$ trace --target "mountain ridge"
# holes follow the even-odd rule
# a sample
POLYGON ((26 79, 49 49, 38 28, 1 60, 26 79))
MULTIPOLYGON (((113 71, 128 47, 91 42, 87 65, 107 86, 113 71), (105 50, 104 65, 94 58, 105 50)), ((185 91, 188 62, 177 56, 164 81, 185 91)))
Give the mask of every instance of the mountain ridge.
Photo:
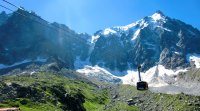
MULTIPOLYGON (((101 39, 98 41, 111 42, 108 37, 115 39, 119 38, 119 40, 113 40, 116 41, 121 41, 116 44, 121 45, 125 45, 130 48, 126 49, 125 46, 120 47, 125 49, 126 50, 132 49, 136 51, 130 52, 125 52, 128 53, 134 53, 136 54, 127 54, 127 56, 131 56, 129 60, 126 60, 126 64, 131 63, 129 64, 133 63, 132 68, 136 68, 137 64, 147 64, 146 66, 144 65, 144 71, 153 66, 155 65, 155 63, 160 63, 166 67, 169 68, 175 69, 180 66, 184 68, 188 66, 186 60, 185 53, 199 53, 197 44, 199 43, 200 32, 199 30, 194 28, 190 25, 185 24, 185 23, 175 19, 172 19, 162 14, 162 16, 158 13, 157 12, 151 16, 148 16, 141 20, 126 26, 116 27, 107 28, 101 31, 99 31, 92 37, 95 38, 92 42, 93 43, 99 39, 101 39), (170 50, 176 51, 180 51, 182 52, 184 57, 179 57, 178 55, 174 55, 176 59, 181 58, 182 59, 180 63, 172 62, 175 64, 173 65, 169 63, 172 60, 165 60, 164 61, 163 56, 167 50, 169 50, 168 52, 171 53, 173 52, 170 50), (144 47, 144 49, 151 48, 156 48, 161 50, 153 51, 158 54, 156 55, 154 54, 150 51, 146 50, 142 51, 141 47, 144 47), (193 46, 194 51, 190 51, 186 48, 184 47, 192 47, 188 44, 196 44, 196 47, 193 46), (156 59, 155 60, 151 59, 145 60, 144 58, 148 58, 148 54, 150 54, 149 56, 152 57, 156 57, 156 59), (142 59, 139 55, 143 56, 145 51, 147 51, 147 55, 143 58, 142 59), (146 41, 147 45, 151 45, 152 47, 146 47, 145 44, 141 44, 146 41), (181 34, 179 33, 187 33, 181 38, 180 39, 181 34), (192 42, 184 43, 189 39, 194 39, 192 40, 188 40, 192 42), (148 60, 146 61, 152 61, 153 63, 148 63, 144 61, 148 60), (173 44, 174 49, 170 49, 170 48, 173 44), (188 46, 181 46, 181 44, 185 44, 188 46), (183 39, 187 39, 186 41, 183 41, 183 39), (135 53, 135 52, 140 52, 139 54, 135 53), (127 44, 123 43, 123 39, 125 43, 127 44), (155 44, 155 47, 152 46, 155 44), (194 32, 190 31, 193 30, 194 32), (187 27, 188 29, 185 28, 187 27), (101 37, 102 39, 99 38, 101 37), (126 45, 128 44, 129 46, 126 45), (139 45, 134 45, 137 44, 139 45), (133 59, 136 58, 135 60, 133 59)), ((95 65, 97 60, 91 60, 95 65)), ((111 67, 116 64, 111 63, 111 67)), ((105 57, 104 61, 108 61, 105 57)), ((105 47, 105 44, 101 46, 105 47)), ((174 56, 169 54, 168 54, 170 56, 174 56)), ((104 56, 101 55, 101 57, 104 57, 104 56)), ((168 58, 169 57, 164 57, 164 58, 168 58)), ((96 53, 97 52, 95 52, 94 57, 96 53)), ((97 41, 96 44, 98 44, 97 41)))
MULTIPOLYGON (((199 93, 200 69, 200 55, 197 54, 200 52, 200 32, 191 26, 177 20, 166 17, 160 11, 156 13, 130 25, 97 31, 93 36, 86 34, 78 34, 64 25, 56 23, 48 23, 44 21, 40 24, 33 21, 41 20, 39 16, 28 15, 34 20, 24 18, 16 13, 11 14, 8 18, 0 27, 0 74, 4 74, 0 76, 0 107, 19 107, 23 110, 86 110, 93 111, 98 110, 144 110, 148 111, 155 110, 199 110, 200 102, 199 93), (149 90, 145 91, 137 91, 135 85, 138 80, 137 64, 142 64, 142 70, 141 74, 142 80, 147 81, 149 85, 149 90), (46 26, 40 26, 44 22, 46 26)), ((22 14, 30 14, 27 11, 22 14)))
POLYGON ((25 11, 18 10, 17 12, 9 16, 8 20, 4 24, 0 26, 1 32, 0 38, 6 38, 0 44, 0 48, 3 50, 0 55, 3 60, 0 60, 1 64, 5 64, 9 65, 22 61, 26 59, 27 55, 20 55, 21 51, 28 50, 23 47, 35 47, 34 44, 40 45, 35 48, 31 48, 35 50, 26 51, 34 54, 29 55, 28 59, 34 60, 34 58, 42 57, 47 59, 50 57, 59 57, 62 61, 67 62, 66 66, 73 69, 76 60, 80 55, 81 61, 87 61, 91 63, 92 66, 97 65, 101 67, 105 67, 114 70, 125 71, 128 69, 136 69, 138 64, 142 64, 143 68, 142 71, 146 71, 150 68, 158 64, 165 66, 166 68, 176 70, 176 69, 185 68, 190 66, 190 64, 187 60, 186 56, 187 54, 200 53, 200 47, 196 44, 199 44, 200 32, 198 29, 194 28, 190 25, 184 23, 176 19, 172 19, 164 14, 160 11, 156 11, 153 15, 144 17, 144 18, 128 25, 124 26, 117 26, 98 31, 92 36, 82 33, 78 34, 64 25, 56 23, 52 23, 50 24, 46 21, 42 19, 42 22, 49 26, 46 26, 41 27, 40 24, 35 23, 32 21, 41 20, 41 18, 34 13, 33 12, 29 13, 25 11), (7 30, 6 26, 15 26, 16 24, 21 25, 20 29, 13 27, 7 30), (30 16, 30 20, 19 15, 17 13, 22 13, 27 16, 30 16), (12 57, 14 52, 19 55, 19 59, 12 57), (9 31, 14 32, 19 35, 9 35, 9 31), (32 27, 26 28, 25 23, 31 25, 32 23, 32 27), (32 46, 28 45, 31 41, 36 41, 32 46), (59 51, 54 48, 56 47, 60 50, 67 50, 65 51, 59 51), (29 33, 34 33, 38 33, 30 35, 29 33), (41 53, 38 53, 38 49, 39 49, 41 53), (18 43, 22 41, 24 43, 18 43), (26 39, 29 37, 30 40, 26 39), (50 29, 46 27, 51 27, 50 29), (67 53, 62 53, 67 51, 67 53), (48 47, 51 46, 51 49, 48 47), (83 48, 84 50, 80 49, 83 48))

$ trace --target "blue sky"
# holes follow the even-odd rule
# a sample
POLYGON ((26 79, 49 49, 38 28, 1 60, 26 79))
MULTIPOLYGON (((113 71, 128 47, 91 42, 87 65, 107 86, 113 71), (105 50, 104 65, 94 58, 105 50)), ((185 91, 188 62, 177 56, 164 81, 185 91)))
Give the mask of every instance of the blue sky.
MULTIPOLYGON (((19 6, 23 6, 25 9, 34 11, 40 16, 50 22, 54 22, 55 21, 66 25, 77 32, 84 32, 92 34, 101 29, 114 26, 120 26, 127 25, 138 20, 142 19, 143 17, 152 15, 156 10, 160 10, 167 16, 181 20, 186 23, 190 24, 199 29, 200 29, 200 0, 7 0, 19 6)), ((0 1, 0 4, 4 5, 12 9, 17 10, 9 5, 4 3, 3 1, 0 1)), ((0 12, 1 11, 6 9, 0 8, 0 12)))

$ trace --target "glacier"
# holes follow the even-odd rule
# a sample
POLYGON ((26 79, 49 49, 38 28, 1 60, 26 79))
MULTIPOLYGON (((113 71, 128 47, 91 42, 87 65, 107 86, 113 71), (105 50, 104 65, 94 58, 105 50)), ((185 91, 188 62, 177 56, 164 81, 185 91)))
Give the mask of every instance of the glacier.
POLYGON ((11 65, 0 64, 0 69, 4 69, 13 67, 19 65, 26 63, 33 62, 46 62, 47 60, 47 58, 38 57, 34 60, 32 60, 28 59, 14 63, 11 65))

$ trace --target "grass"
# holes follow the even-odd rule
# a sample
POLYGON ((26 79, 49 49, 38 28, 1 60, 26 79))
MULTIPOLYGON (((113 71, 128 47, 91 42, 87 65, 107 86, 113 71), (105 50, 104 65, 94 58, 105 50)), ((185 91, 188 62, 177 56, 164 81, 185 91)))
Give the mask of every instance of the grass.
MULTIPOLYGON (((59 107, 59 103, 57 101, 56 105, 51 101, 48 100, 47 97, 52 97, 54 96, 51 91, 50 88, 54 86, 63 86, 67 92, 69 92, 72 97, 78 93, 79 92, 85 96, 85 101, 83 105, 87 111, 97 111, 101 109, 106 104, 110 101, 108 95, 108 91, 104 89, 99 89, 93 85, 87 83, 83 81, 69 79, 61 75, 50 73, 42 72, 31 76, 29 75, 15 75, 7 76, 3 77, 2 82, 3 83, 9 84, 14 83, 18 84, 22 86, 30 86, 35 88, 40 92, 44 93, 45 95, 45 103, 34 102, 29 98, 18 98, 20 99, 14 101, 12 100, 6 100, 0 103, 0 107, 11 107, 15 106, 20 108, 23 111, 33 111, 44 110, 53 111, 58 110, 56 111, 63 110, 59 107), (25 105, 23 105, 19 102, 23 99, 25 99, 29 102, 25 105), (45 90, 42 88, 46 87, 46 89, 45 90)), ((2 85, 0 85, 0 87, 5 87, 2 85)))
POLYGON ((19 107, 21 111, 43 111, 41 110, 46 111, 63 111, 58 107, 53 106, 51 103, 46 103, 44 104, 31 102, 29 99, 24 99, 27 100, 28 101, 26 105, 21 104, 20 101, 23 100, 21 97, 20 99, 16 100, 10 100, 2 101, 4 102, 0 103, 0 107, 3 108, 15 107, 19 107))
MULTIPOLYGON (((142 110, 142 108, 146 106, 150 109, 161 107, 159 108, 165 111, 170 110, 167 108, 173 107, 174 111, 194 110, 198 107, 193 104, 188 105, 188 101, 193 101, 200 100, 200 97, 187 95, 183 94, 169 95, 170 94, 153 93, 149 91, 138 91, 135 86, 127 85, 107 85, 112 88, 99 88, 94 84, 86 81, 74 79, 70 79, 61 75, 45 72, 41 72, 31 76, 26 74, 20 75, 12 75, 1 77, 0 88, 0 92, 6 87, 14 83, 18 84, 24 87, 30 87, 35 90, 36 90, 39 95, 42 94, 45 96, 42 96, 43 100, 38 101, 28 96, 27 97, 19 98, 19 97, 7 99, 0 102, 0 108, 11 107, 19 107, 23 111, 62 111, 63 106, 65 106, 64 102, 57 100, 60 99, 56 93, 52 91, 57 90, 62 92, 62 87, 71 97, 76 99, 78 94, 82 94, 84 97, 84 101, 82 105, 87 111, 117 111, 121 110, 132 111, 137 111, 142 110), (138 105, 133 105, 129 106, 126 101, 134 97, 138 97, 144 99, 144 101, 138 105), (114 92, 119 96, 115 99, 111 99, 112 97, 111 95, 114 92)), ((2 93, 0 97, 1 98, 7 95, 2 93)), ((100 85, 100 83, 97 84, 100 85)))
POLYGON ((116 102, 114 106, 111 108, 105 111, 121 111, 119 110, 128 111, 139 111, 139 107, 137 106, 130 106, 126 104, 128 103, 120 102, 116 102))
MULTIPOLYGON (((170 107, 174 110, 173 111, 195 111, 196 109, 200 110, 200 107, 195 105, 193 102, 192 105, 189 105, 189 101, 195 101, 200 100, 200 98, 200 97, 196 96, 188 95, 182 93, 180 94, 173 94, 175 95, 158 93, 153 93, 149 91, 138 91, 135 87, 128 85, 120 85, 116 87, 118 95, 118 98, 112 103, 109 104, 112 106, 105 111, 112 111, 125 110, 129 111, 148 110, 156 110, 168 111, 170 107), (132 98, 136 98, 134 97, 138 98, 137 97, 141 99, 139 100, 143 100, 141 103, 129 106, 126 101, 132 98), (145 107, 147 108, 144 108, 145 107)), ((200 101, 198 102, 200 105, 200 101)))

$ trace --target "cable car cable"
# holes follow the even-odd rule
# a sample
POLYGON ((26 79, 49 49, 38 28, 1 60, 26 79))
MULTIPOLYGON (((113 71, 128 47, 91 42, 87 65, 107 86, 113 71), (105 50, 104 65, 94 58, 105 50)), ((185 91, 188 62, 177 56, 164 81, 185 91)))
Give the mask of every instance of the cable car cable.
POLYGON ((22 8, 15 5, 5 0, 1 0, 19 9, 24 10, 22 8))
MULTIPOLYGON (((52 24, 49 22, 36 15, 32 13, 29 13, 29 14, 34 16, 38 18, 43 21, 47 22, 47 23, 52 25, 57 28, 64 30, 62 31, 68 31, 64 29, 64 28, 56 26, 57 25, 52 24)), ((14 7, 20 9, 18 10, 26 11, 26 12, 28 11, 12 3, 5 0, 1 0, 3 1, 14 7)))
MULTIPOLYGON (((12 13, 16 13, 21 16, 27 18, 25 19, 29 19, 40 24, 41 25, 54 30, 55 31, 57 31, 68 32, 62 28, 59 27, 49 23, 50 22, 45 21, 48 23, 46 24, 42 23, 25 15, 19 12, 13 10, 5 6, 1 5, 0 6, 2 7, 12 12, 12 13), (49 24, 51 25, 48 25, 49 24)), ((86 43, 84 41, 80 40, 80 38, 74 36, 72 37, 78 41, 81 41, 79 42, 86 43)), ((66 33, 62 33, 64 37, 66 34, 66 33)), ((40 17, 35 15, 34 15, 36 17, 40 17)), ((41 20, 46 21, 44 20, 40 18, 41 20)), ((26 12, 28 11, 22 10, 26 12)), ((33 15, 32 13, 31 15, 33 15)))

